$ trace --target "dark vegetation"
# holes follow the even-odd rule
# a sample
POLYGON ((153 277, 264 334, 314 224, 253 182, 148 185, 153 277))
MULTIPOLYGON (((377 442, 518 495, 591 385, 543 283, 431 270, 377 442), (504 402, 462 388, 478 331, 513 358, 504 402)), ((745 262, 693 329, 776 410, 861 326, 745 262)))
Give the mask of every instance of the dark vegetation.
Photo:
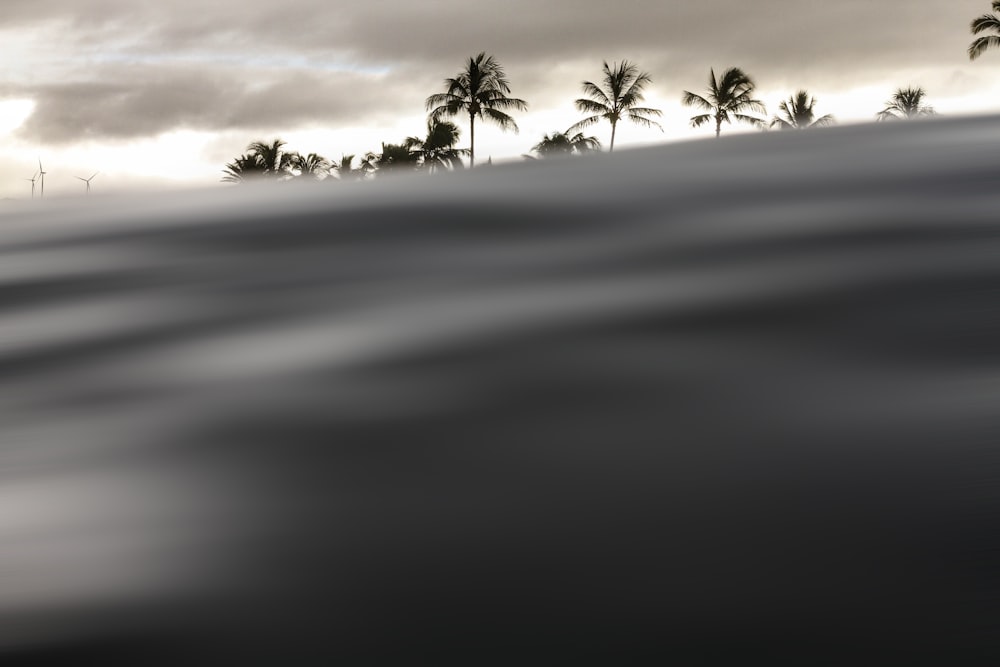
MULTIPOLYGON (((506 131, 519 132, 513 112, 527 112, 527 101, 512 96, 512 85, 504 69, 494 56, 482 52, 468 60, 456 76, 444 79, 444 91, 432 94, 425 101, 428 118, 425 138, 410 136, 397 143, 382 143, 379 152, 370 151, 356 160, 356 155, 343 155, 336 163, 316 153, 303 154, 285 150, 285 142, 279 139, 249 143, 246 152, 224 166, 223 182, 314 180, 355 181, 393 173, 422 172, 429 174, 466 168, 463 158, 468 158, 469 167, 475 167, 475 133, 477 121, 491 123, 506 131), (459 148, 461 130, 450 118, 468 118, 469 148, 459 148)), ((618 122, 625 120, 643 127, 663 129, 655 119, 662 116, 661 110, 641 106, 646 87, 652 83, 651 75, 627 60, 617 63, 604 62, 600 82, 582 81, 584 97, 575 100, 575 107, 586 116, 564 131, 547 134, 524 157, 531 160, 599 152, 603 144, 595 137, 583 135, 582 130, 605 121, 610 125, 609 153, 614 150, 618 122)), ((700 111, 689 120, 692 126, 712 125, 718 138, 724 124, 743 123, 761 129, 802 130, 834 124, 833 115, 816 116, 816 99, 804 88, 779 103, 779 112, 768 122, 766 105, 755 97, 756 83, 740 67, 729 67, 719 76, 711 68, 707 86, 702 93, 683 91, 681 102, 700 111)), ((875 116, 877 121, 913 119, 935 115, 934 108, 926 103, 926 91, 920 86, 899 87, 875 116)), ((969 29, 976 37, 967 50, 970 59, 975 60, 987 50, 1000 47, 1000 0, 992 0, 992 11, 973 20, 969 29)))

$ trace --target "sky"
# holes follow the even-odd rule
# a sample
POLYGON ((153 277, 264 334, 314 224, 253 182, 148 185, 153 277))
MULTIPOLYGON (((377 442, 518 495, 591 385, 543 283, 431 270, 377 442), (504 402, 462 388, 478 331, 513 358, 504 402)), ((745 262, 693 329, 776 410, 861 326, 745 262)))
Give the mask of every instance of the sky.
MULTIPOLYGON (((4 0, 0 22, 4 67, 0 68, 0 198, 27 199, 40 158, 46 170, 46 197, 83 194, 83 178, 100 171, 92 183, 94 192, 220 186, 221 169, 252 141, 283 138, 291 149, 338 159, 343 154, 360 154, 426 131, 425 99, 481 50, 494 55, 507 71, 514 96, 527 100, 529 111, 515 114, 519 135, 477 123, 477 159, 516 160, 547 133, 564 130, 582 117, 573 107, 583 80, 599 80, 602 63, 629 59, 652 76, 645 103, 663 111, 662 131, 620 125, 615 148, 711 137, 712 127, 691 128, 688 119, 696 112, 679 104, 682 91, 703 92, 710 70, 739 66, 753 78, 770 115, 794 92, 803 87, 816 97, 818 114, 833 114, 840 123, 870 122, 898 86, 925 87, 928 100, 941 114, 1000 113, 1000 49, 969 62, 970 20, 990 10, 990 0, 839 0, 684 0, 421 0, 282 0, 4 0)), ((611 129, 604 123, 587 131, 608 144, 611 129)), ((468 121, 458 119, 466 142, 468 121)))

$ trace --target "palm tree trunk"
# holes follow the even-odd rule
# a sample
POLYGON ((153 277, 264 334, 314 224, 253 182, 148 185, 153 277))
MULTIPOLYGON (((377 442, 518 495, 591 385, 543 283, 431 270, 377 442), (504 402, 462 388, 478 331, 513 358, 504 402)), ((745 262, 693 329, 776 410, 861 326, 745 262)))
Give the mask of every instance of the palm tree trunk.
POLYGON ((609 153, 612 153, 614 149, 615 138, 616 132, 616 122, 612 120, 612 132, 610 145, 609 149, 609 153))
POLYGON ((475 161, 475 151, 474 153, 475 135, 474 124, 475 114, 470 112, 470 169, 474 167, 475 161))
POLYGON ((716 117, 716 130, 715 135, 717 139, 720 135, 721 129, 721 117, 717 116, 716 117))

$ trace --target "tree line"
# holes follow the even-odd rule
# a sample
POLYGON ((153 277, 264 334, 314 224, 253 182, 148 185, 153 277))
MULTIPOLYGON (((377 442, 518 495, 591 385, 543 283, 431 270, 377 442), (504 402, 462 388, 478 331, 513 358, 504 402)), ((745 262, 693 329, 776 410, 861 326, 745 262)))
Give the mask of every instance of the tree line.
MULTIPOLYGON (((468 157, 470 168, 475 166, 475 122, 490 122, 505 131, 519 131, 511 112, 527 112, 527 101, 514 97, 507 74, 495 57, 484 52, 469 58, 460 72, 444 81, 444 91, 430 95, 425 102, 428 117, 425 137, 410 136, 397 144, 382 143, 381 151, 365 153, 355 168, 355 155, 343 155, 338 163, 314 153, 304 154, 284 150, 286 144, 278 138, 269 143, 256 141, 247 146, 246 152, 224 166, 222 181, 238 183, 259 179, 274 180, 311 179, 360 180, 379 174, 409 171, 432 173, 465 168, 463 158, 468 157), (451 119, 468 117, 469 148, 458 148, 460 129, 451 119)), ((627 60, 610 64, 604 61, 600 82, 582 81, 583 96, 575 101, 575 108, 586 116, 563 132, 547 133, 525 158, 532 159, 600 151, 602 144, 596 137, 583 135, 582 130, 606 121, 610 126, 609 152, 613 153, 618 123, 623 120, 647 128, 663 129, 655 119, 662 116, 661 110, 642 106, 646 86, 653 82, 649 74, 627 60)), ((779 104, 779 113, 768 120, 765 103, 754 97, 756 86, 752 78, 739 67, 729 67, 719 76, 711 68, 707 87, 701 94, 684 90, 680 101, 700 112, 690 118, 690 126, 714 125, 715 137, 720 136, 723 124, 744 123, 763 129, 799 130, 834 124, 833 115, 816 116, 816 99, 803 88, 779 104)), ((922 87, 898 88, 876 115, 876 121, 914 118, 935 115, 922 87)), ((990 48, 1000 48, 1000 0, 992 0, 993 14, 985 14, 972 21, 970 31, 979 37, 970 44, 967 55, 973 61, 990 48)))

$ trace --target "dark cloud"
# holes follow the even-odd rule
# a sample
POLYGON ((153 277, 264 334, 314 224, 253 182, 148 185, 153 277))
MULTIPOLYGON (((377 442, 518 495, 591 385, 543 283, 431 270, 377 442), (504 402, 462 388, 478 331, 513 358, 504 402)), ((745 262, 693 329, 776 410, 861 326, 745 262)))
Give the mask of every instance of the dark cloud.
POLYGON ((88 139, 125 139, 149 136, 176 129, 220 130, 266 127, 295 127, 314 124, 349 124, 363 118, 370 122, 388 122, 392 107, 391 99, 407 89, 407 83, 390 77, 307 71, 258 71, 254 77, 241 76, 242 70, 232 68, 176 67, 156 66, 134 67, 116 66, 104 68, 101 80, 46 84, 28 89, 7 91, 11 95, 30 95, 36 99, 36 111, 18 131, 25 137, 46 143, 62 143, 88 139))
MULTIPOLYGON (((283 3, 236 0, 136 3, 131 0, 6 0, 0 30, 38 31, 41 41, 55 49, 59 60, 29 82, 0 76, 2 93, 34 98, 38 106, 21 133, 38 141, 63 142, 81 138, 132 138, 179 128, 210 130, 323 123, 350 124, 388 118, 421 109, 423 98, 459 69, 465 57, 486 49, 506 65, 518 95, 539 109, 576 96, 580 79, 598 76, 601 60, 633 59, 654 76, 652 91, 672 100, 684 89, 701 88, 709 67, 743 66, 764 87, 807 87, 818 92, 967 65, 968 21, 989 9, 987 0, 913 0, 904 6, 867 0, 844 0, 833 4, 816 0, 702 0, 698 2, 564 0, 487 2, 372 0, 363 3, 322 0, 289 0, 283 3)), ((979 70, 997 72, 997 63, 980 62, 979 70)))

